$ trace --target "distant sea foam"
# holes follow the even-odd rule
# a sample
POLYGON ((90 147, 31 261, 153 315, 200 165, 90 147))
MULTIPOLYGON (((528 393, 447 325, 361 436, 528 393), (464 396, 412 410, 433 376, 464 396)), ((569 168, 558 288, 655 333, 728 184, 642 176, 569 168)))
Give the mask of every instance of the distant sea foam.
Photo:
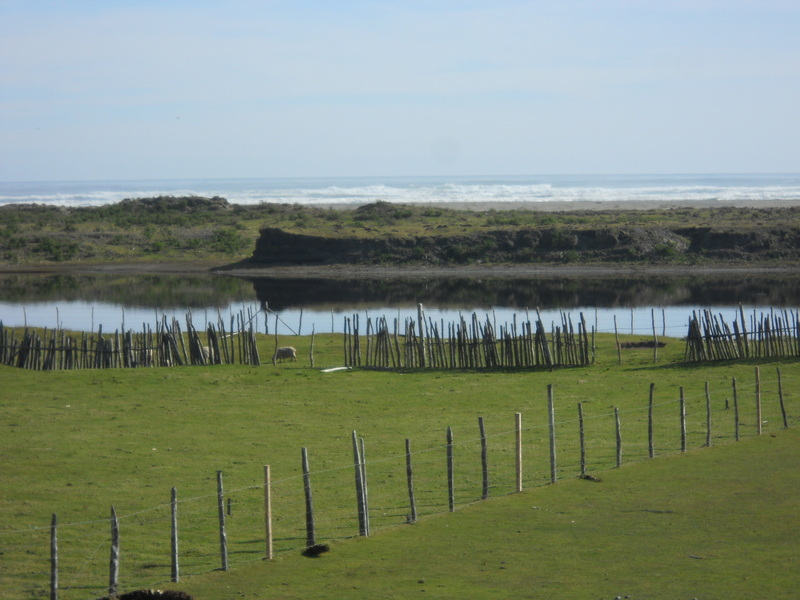
POLYGON ((273 178, 164 180, 38 182, 0 182, 0 204, 35 203, 62 206, 95 206, 118 202, 125 199, 159 196, 220 196, 235 204, 277 203, 310 205, 317 204, 361 204, 380 200, 397 203, 521 202, 610 201, 689 201, 708 200, 731 201, 800 201, 800 174, 760 174, 726 175, 706 174, 702 175, 589 175, 458 177, 273 178))

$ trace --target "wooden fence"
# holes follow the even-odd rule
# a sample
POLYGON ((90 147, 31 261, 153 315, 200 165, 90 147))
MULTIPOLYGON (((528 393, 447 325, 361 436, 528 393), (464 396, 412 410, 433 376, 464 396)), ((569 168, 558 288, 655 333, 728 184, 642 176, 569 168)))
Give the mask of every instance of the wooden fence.
POLYGON ((710 310, 694 311, 690 321, 686 343, 685 360, 695 362, 771 357, 793 357, 800 356, 800 317, 796 312, 783 309, 772 309, 768 312, 754 313, 747 318, 740 304, 739 311, 739 318, 733 321, 732 327, 727 324, 722 316, 712 314, 710 310))
POLYGON ((549 338, 537 310, 537 319, 532 323, 530 319, 519 322, 515 314, 511 324, 498 325, 488 316, 480 320, 475 312, 468 321, 463 315, 457 323, 435 322, 426 316, 420 303, 417 319, 407 318, 402 325, 402 332, 397 318, 391 333, 386 318, 367 319, 364 340, 360 334, 359 315, 345 319, 344 340, 345 365, 384 368, 424 368, 447 369, 480 368, 516 368, 572 366, 588 365, 594 362, 594 330, 589 334, 583 312, 577 324, 577 333, 570 315, 561 312, 561 325, 553 325, 549 338))
POLYGON ((259 365, 260 361, 253 322, 254 316, 248 309, 247 319, 243 311, 230 318, 230 327, 227 331, 221 315, 216 325, 208 323, 204 342, 193 325, 191 312, 186 315, 186 333, 182 332, 179 322, 174 318, 168 321, 166 315, 154 328, 144 323, 141 332, 115 330, 113 334, 104 334, 101 325, 96 334, 83 332, 72 334, 60 329, 42 331, 26 328, 18 338, 15 329, 6 328, 0 320, 0 364, 36 370, 49 370, 160 367, 214 364, 242 364, 259 365))
MULTIPOLYGON (((176 488, 171 489, 170 502, 129 515, 118 515, 112 505, 110 519, 60 525, 55 513, 36 551, 44 562, 49 551, 51 598, 87 596, 86 589, 112 593, 181 579, 181 575, 231 569, 232 563, 274 558, 276 552, 296 551, 314 555, 328 550, 327 541, 360 535, 368 536, 378 529, 413 522, 425 516, 456 510, 460 506, 573 477, 596 481, 598 473, 629 462, 740 439, 744 435, 762 435, 764 424, 774 430, 790 427, 779 368, 775 386, 769 387, 755 368, 755 383, 748 386, 733 380, 728 390, 710 390, 707 382, 704 394, 686 395, 683 387, 670 393, 671 400, 655 402, 654 383, 643 394, 640 408, 622 413, 616 408, 596 412, 576 398, 556 400, 553 386, 547 386, 546 414, 541 412, 538 422, 523 428, 523 413, 514 414, 514 425, 489 434, 483 416, 478 418, 477 431, 460 436, 451 426, 442 432, 441 444, 412 452, 410 439, 405 439, 404 452, 387 453, 369 461, 364 440, 352 431, 352 463, 312 470, 315 459, 304 446, 298 458, 298 469, 275 481, 269 466, 263 467, 263 483, 225 491, 222 472, 217 470, 215 491, 179 502, 176 488), (154 555, 126 551, 135 539, 152 544, 154 555), (762 402, 769 389, 775 401, 762 402), (97 531, 89 535, 84 529, 94 524, 97 531), (355 495, 346 492, 352 485, 355 473, 355 495), (94 551, 85 552, 83 542, 94 551), (183 530, 178 530, 179 512, 183 530)), ((13 551, 34 552, 30 547, 2 549, 10 561, 13 551)))

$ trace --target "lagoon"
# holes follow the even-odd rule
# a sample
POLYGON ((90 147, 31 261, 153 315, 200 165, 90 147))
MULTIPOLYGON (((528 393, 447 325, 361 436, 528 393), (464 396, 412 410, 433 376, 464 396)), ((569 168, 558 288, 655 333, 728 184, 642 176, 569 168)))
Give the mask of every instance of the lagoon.
POLYGON ((588 327, 600 332, 630 333, 648 336, 684 337, 693 311, 708 309, 730 322, 738 318, 739 306, 752 315, 771 309, 794 309, 800 305, 800 282, 790 274, 738 273, 657 276, 633 274, 588 277, 566 276, 528 277, 357 277, 349 278, 235 277, 216 274, 169 275, 71 274, 46 275, 4 274, 0 278, 0 319, 4 325, 84 331, 142 330, 144 326, 157 327, 164 317, 184 323, 189 312, 197 329, 222 318, 226 324, 239 315, 253 315, 257 332, 285 335, 342 332, 346 319, 358 315, 363 332, 368 318, 386 317, 391 329, 396 319, 401 330, 405 319, 417 319, 417 304, 423 304, 426 317, 436 322, 450 323, 476 313, 481 322, 487 318, 500 325, 534 318, 537 308, 545 326, 560 325, 564 314, 577 324, 582 313, 588 327))

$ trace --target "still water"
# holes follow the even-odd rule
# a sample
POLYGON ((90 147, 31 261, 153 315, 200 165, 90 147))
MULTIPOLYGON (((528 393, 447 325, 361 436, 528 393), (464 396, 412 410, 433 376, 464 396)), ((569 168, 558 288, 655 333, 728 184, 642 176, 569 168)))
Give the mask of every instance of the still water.
POLYGON ((198 329, 221 318, 228 325, 232 316, 253 314, 256 330, 283 335, 342 332, 345 319, 358 314, 363 332, 367 318, 385 317, 392 328, 395 318, 402 325, 406 318, 416 319, 418 302, 424 305, 426 317, 447 324, 476 313, 481 320, 488 318, 499 325, 534 318, 537 308, 546 327, 561 323, 562 311, 571 317, 576 326, 582 312, 588 327, 601 332, 613 332, 616 326, 621 333, 652 334, 654 326, 659 336, 684 336, 692 311, 708 308, 730 323, 738 317, 739 303, 751 314, 774 308, 794 309, 800 305, 800 281, 790 275, 740 273, 723 275, 579 277, 471 278, 394 277, 338 279, 246 278, 217 275, 0 275, 0 320, 4 325, 89 331, 142 330, 145 324, 153 328, 164 318, 177 318, 183 325, 188 312, 198 329))

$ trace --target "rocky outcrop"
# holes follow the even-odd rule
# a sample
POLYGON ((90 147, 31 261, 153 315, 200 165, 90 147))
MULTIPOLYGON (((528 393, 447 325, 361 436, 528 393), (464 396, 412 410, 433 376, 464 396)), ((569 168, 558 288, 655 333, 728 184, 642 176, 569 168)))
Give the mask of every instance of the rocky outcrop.
POLYGON ((672 230, 661 227, 637 227, 626 228, 573 229, 558 227, 536 229, 496 230, 457 236, 425 236, 370 238, 340 238, 293 234, 276 228, 262 228, 252 256, 246 264, 275 266, 280 265, 382 264, 390 265, 417 264, 451 265, 483 263, 591 262, 675 262, 704 259, 746 261, 785 259, 795 260, 800 257, 800 230, 717 231, 711 228, 688 228, 672 230))

